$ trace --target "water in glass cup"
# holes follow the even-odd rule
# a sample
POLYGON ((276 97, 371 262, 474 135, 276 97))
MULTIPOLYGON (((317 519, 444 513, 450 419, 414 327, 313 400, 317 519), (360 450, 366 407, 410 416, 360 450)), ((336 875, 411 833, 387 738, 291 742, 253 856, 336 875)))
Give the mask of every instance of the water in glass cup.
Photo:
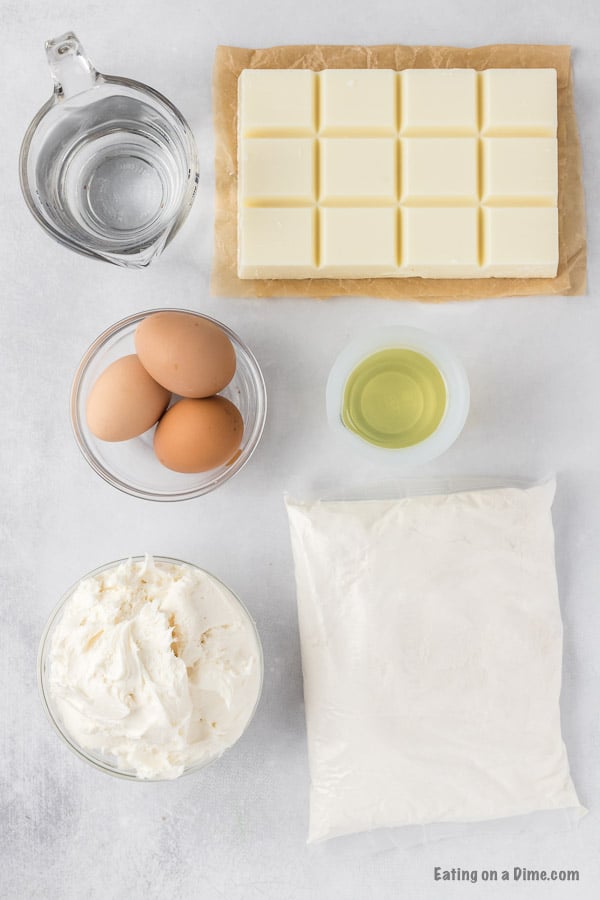
POLYGON ((160 252, 184 220, 195 194, 198 177, 196 147, 188 125, 174 106, 152 89, 135 82, 101 75, 94 70, 73 33, 67 34, 45 45, 55 81, 55 94, 33 121, 24 140, 21 155, 21 181, 26 200, 37 219, 58 241, 80 252, 126 266, 145 266, 160 252))

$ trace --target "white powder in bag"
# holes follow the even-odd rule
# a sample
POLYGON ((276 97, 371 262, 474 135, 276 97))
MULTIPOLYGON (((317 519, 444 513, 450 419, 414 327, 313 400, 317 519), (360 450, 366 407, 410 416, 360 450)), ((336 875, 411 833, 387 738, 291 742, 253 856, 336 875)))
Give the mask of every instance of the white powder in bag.
POLYGON ((296 574, 311 784, 309 842, 386 826, 495 819, 549 809, 579 807, 561 735, 559 705, 562 653, 562 631, 555 568, 551 508, 555 487, 554 482, 527 489, 507 488, 385 501, 338 501, 304 504, 287 501, 296 574))

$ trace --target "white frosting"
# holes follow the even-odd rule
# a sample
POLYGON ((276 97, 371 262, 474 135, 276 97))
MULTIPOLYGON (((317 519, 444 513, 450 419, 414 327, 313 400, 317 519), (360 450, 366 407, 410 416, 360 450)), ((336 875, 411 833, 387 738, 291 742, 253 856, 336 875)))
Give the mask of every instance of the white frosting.
POLYGON ((559 696, 561 677, 562 632, 554 562, 554 539, 550 509, 555 485, 549 484, 527 490, 503 489, 385 501, 288 504, 296 571, 311 782, 310 841, 384 826, 481 820, 519 815, 537 810, 579 807, 560 730, 559 696))
POLYGON ((143 561, 130 560, 81 582, 67 601, 51 641, 49 686, 66 730, 80 747, 114 757, 120 768, 132 771, 140 778, 177 778, 187 766, 214 759, 238 739, 254 711, 261 685, 261 653, 254 627, 235 597, 223 585, 206 573, 185 564, 163 563, 148 557, 143 561))

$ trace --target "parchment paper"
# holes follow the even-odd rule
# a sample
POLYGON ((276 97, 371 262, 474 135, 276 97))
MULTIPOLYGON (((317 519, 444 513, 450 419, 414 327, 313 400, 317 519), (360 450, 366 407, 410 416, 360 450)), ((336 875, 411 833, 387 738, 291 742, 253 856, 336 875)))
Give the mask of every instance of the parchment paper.
POLYGON ((572 72, 569 46, 519 45, 493 45, 469 49, 438 46, 285 46, 256 50, 223 46, 217 47, 213 75, 213 103, 216 151, 215 168, 215 246, 211 284, 213 295, 234 297, 325 297, 348 295, 370 296, 390 299, 461 300, 523 295, 582 295, 586 289, 586 249, 585 214, 580 147, 574 106, 572 72), (327 68, 455 68, 556 68, 558 84, 558 158, 559 264, 556 278, 516 279, 426 279, 422 278, 241 280, 237 276, 237 83, 239 75, 244 68, 305 68, 317 71, 327 68))

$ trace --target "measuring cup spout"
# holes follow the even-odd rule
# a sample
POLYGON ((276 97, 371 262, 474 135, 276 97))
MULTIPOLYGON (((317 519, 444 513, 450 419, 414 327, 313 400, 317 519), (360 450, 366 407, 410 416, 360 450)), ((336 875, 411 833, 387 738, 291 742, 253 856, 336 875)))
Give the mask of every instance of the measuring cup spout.
POLYGON ((85 54, 84 50, 76 35, 72 32, 68 32, 58 37, 45 42, 45 48, 48 62, 54 82, 54 94, 57 99, 67 98, 83 92, 91 88, 101 77, 85 54))

